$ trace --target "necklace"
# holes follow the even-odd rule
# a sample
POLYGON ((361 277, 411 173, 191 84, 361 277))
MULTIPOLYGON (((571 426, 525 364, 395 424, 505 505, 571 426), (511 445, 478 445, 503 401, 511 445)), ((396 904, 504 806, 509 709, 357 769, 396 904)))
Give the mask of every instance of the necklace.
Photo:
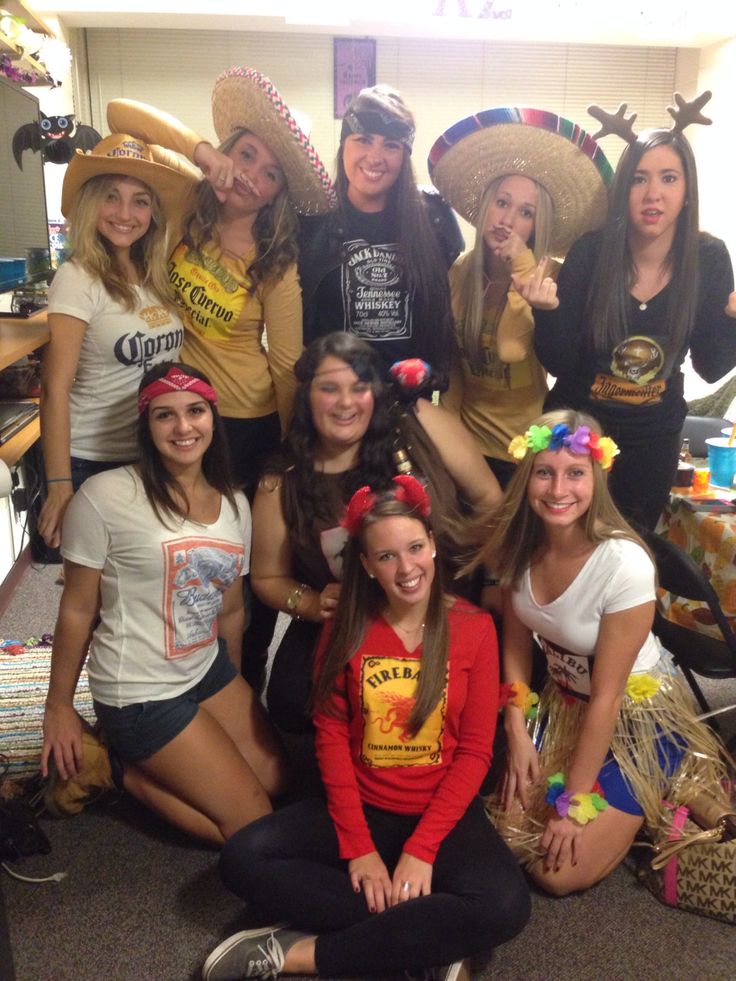
POLYGON ((407 628, 403 627, 398 624, 391 623, 391 621, 387 621, 392 628, 401 632, 408 636, 415 633, 423 630, 426 624, 423 622, 417 626, 411 628, 407 628))

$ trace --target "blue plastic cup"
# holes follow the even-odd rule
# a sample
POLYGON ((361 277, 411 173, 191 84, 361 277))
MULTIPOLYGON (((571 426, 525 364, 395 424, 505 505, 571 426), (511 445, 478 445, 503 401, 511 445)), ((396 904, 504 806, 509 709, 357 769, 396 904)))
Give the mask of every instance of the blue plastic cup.
POLYGON ((720 487, 731 489, 736 469, 736 441, 729 447, 727 437, 712 437, 705 440, 708 448, 708 463, 711 474, 711 483, 720 487))

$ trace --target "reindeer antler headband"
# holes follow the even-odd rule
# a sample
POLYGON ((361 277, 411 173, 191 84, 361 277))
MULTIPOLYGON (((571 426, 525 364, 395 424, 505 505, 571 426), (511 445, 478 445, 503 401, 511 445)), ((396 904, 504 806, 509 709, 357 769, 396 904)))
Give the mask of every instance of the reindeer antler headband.
MULTIPOLYGON (((633 130, 633 125, 637 117, 636 113, 632 113, 627 119, 625 115, 628 104, 622 103, 614 114, 607 112, 597 105, 590 105, 587 112, 601 124, 601 128, 592 137, 596 140, 608 135, 617 135, 630 145, 636 143, 637 135, 633 130)), ((674 93, 676 106, 668 106, 667 111, 674 120, 674 125, 670 128, 675 132, 681 132, 690 124, 710 125, 713 121, 702 114, 701 109, 712 97, 711 91, 707 90, 691 101, 685 100, 680 93, 674 93)))

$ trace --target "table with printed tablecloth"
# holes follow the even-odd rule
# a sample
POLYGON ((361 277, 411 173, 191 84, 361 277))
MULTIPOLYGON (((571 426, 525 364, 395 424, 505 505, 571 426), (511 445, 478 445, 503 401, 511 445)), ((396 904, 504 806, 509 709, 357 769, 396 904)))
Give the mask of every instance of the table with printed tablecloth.
MULTIPOLYGON (((693 509, 686 504, 685 495, 672 491, 668 505, 663 512, 657 527, 658 532, 688 553, 703 571, 711 583, 729 622, 736 630, 736 512, 719 513, 693 509)), ((669 618, 684 626, 720 639, 721 635, 706 604, 673 596, 660 589, 660 601, 669 618)))

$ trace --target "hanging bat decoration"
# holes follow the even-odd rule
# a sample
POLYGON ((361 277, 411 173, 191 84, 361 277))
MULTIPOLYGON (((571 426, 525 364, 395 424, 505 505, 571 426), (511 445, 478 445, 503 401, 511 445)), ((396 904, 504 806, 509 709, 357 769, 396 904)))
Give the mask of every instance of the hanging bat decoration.
POLYGON ((76 149, 90 150, 103 138, 93 127, 82 124, 76 124, 74 115, 48 116, 40 111, 40 120, 22 125, 15 132, 12 143, 13 155, 18 166, 22 171, 22 156, 24 151, 29 149, 34 152, 41 152, 44 162, 64 165, 70 161, 76 149))

